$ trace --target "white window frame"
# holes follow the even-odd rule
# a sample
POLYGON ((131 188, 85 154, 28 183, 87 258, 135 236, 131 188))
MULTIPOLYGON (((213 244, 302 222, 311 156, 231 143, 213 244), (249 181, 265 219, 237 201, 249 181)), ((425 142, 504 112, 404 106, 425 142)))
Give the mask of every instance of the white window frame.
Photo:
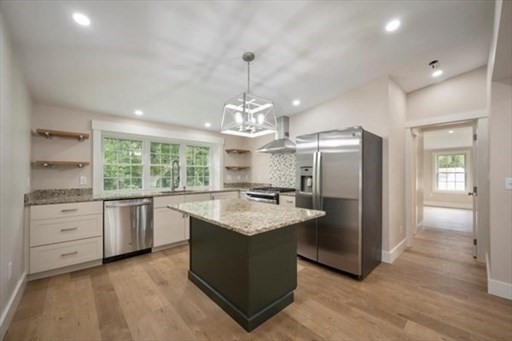
POLYGON ((91 123, 93 132, 93 192, 95 195, 102 194, 126 192, 156 192, 170 189, 168 188, 150 188, 150 142, 180 144, 180 189, 186 184, 186 146, 201 146, 210 148, 209 158, 210 170, 210 183, 209 188, 221 188, 223 179, 223 159, 222 161, 224 139, 220 137, 211 136, 211 134, 199 131, 179 132, 164 129, 135 125, 110 122, 98 121, 93 120, 91 123), (104 191, 103 184, 103 137, 111 138, 130 139, 138 140, 143 142, 143 149, 142 154, 143 170, 142 189, 115 191, 104 191))
POLYGON ((447 151, 440 150, 432 152, 432 192, 440 194, 454 194, 467 195, 468 189, 469 179, 470 173, 469 175, 470 166, 469 168, 470 160, 470 152, 467 150, 451 150, 447 151), (465 186, 464 190, 439 190, 438 187, 438 166, 437 168, 438 160, 438 156, 449 156, 452 155, 464 155, 465 162, 464 163, 465 186))

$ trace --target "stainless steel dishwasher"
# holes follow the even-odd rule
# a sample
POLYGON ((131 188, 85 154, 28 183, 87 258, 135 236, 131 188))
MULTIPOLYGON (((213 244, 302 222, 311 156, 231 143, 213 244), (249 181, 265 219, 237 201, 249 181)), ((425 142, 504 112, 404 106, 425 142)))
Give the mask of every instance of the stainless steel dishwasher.
POLYGON ((143 253, 150 252, 153 245, 153 198, 139 198, 137 199, 132 199, 109 201, 104 201, 104 262, 107 262, 143 253))

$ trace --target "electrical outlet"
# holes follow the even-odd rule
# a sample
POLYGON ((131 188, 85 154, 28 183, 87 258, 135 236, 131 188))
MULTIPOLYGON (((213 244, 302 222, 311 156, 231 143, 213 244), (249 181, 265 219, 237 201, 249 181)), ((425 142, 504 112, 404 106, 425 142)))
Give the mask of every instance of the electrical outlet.
POLYGON ((86 185, 87 183, 87 177, 85 176, 80 176, 79 179, 79 184, 82 185, 86 185))
POLYGON ((12 262, 11 260, 8 264, 8 279, 10 280, 12 277, 12 262))

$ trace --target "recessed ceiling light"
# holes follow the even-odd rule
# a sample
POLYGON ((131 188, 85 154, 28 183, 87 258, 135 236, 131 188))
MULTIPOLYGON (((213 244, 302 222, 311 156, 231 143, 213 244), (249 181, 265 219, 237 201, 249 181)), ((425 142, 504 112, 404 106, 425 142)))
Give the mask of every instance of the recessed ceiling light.
POLYGON ((302 102, 298 99, 294 99, 296 100, 293 100, 292 104, 295 106, 299 106, 301 103, 302 102))
POLYGON ((432 73, 432 77, 435 77, 436 78, 442 75, 443 74, 443 70, 436 70, 432 73))
POLYGON ((397 30, 400 26, 401 24, 400 20, 396 19, 390 21, 386 24, 385 28, 387 32, 393 32, 397 30))
POLYGON ((91 23, 89 18, 83 14, 81 13, 74 13, 73 15, 73 19, 79 24, 83 26, 89 26, 90 24, 91 23))
POLYGON ((211 123, 207 122, 206 123, 205 121, 204 126, 208 128, 209 127, 211 127, 211 123))
POLYGON ((134 113, 134 114, 138 116, 142 116, 143 115, 143 111, 139 110, 135 110, 134 113))
POLYGON ((449 134, 453 134, 454 132, 454 130, 449 130, 448 132, 449 134))

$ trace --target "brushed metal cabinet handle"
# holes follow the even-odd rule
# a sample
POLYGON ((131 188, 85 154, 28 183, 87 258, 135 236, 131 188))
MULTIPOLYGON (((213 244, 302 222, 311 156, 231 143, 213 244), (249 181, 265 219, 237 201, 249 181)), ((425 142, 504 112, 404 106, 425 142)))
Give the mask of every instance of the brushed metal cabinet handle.
POLYGON ((70 228, 63 228, 59 230, 62 232, 77 230, 79 228, 77 227, 74 227, 70 228))
POLYGON ((75 252, 64 253, 59 256, 64 257, 74 255, 78 253, 78 251, 73 251, 75 252))
POLYGON ((64 213, 67 212, 74 212, 79 210, 76 208, 73 209, 63 209, 60 211, 64 213))

